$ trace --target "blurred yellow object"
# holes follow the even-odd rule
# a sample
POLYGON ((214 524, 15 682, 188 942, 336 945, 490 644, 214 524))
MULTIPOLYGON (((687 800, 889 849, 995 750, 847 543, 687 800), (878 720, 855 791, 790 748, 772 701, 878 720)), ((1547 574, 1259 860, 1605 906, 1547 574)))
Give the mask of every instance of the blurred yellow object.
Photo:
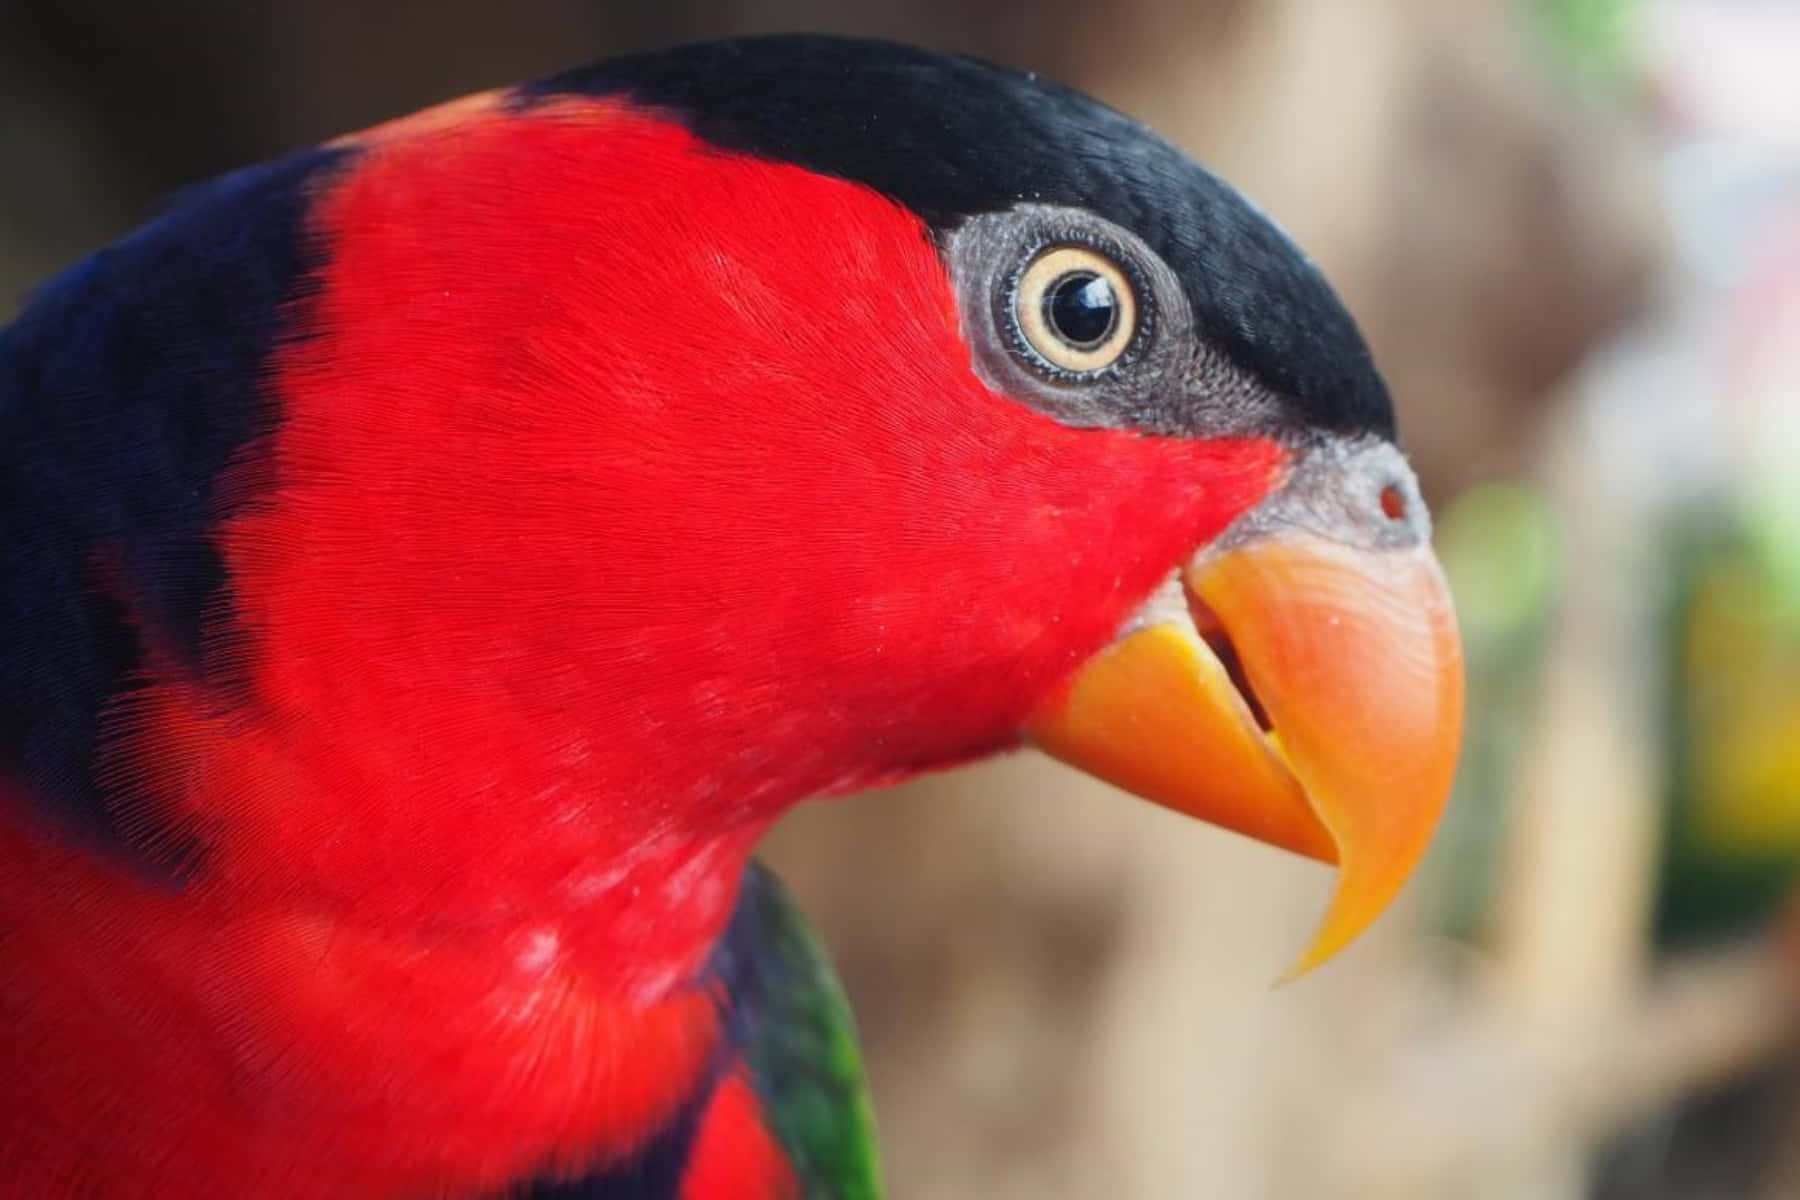
POLYGON ((1693 742, 1693 784, 1696 793, 1695 832, 1723 853, 1800 853, 1800 632, 1784 619, 1782 598, 1772 590, 1775 582, 1755 563, 1733 554, 1697 581, 1688 616, 1680 686, 1690 716, 1686 735, 1693 742))
POLYGON ((1800 880, 1800 589, 1781 552, 1786 537, 1771 537, 1756 508, 1696 508, 1682 518, 1667 540, 1672 591, 1667 623, 1668 651, 1665 697, 1667 822, 1657 894, 1657 935, 1662 942, 1704 941, 1750 932, 1778 918, 1800 880))

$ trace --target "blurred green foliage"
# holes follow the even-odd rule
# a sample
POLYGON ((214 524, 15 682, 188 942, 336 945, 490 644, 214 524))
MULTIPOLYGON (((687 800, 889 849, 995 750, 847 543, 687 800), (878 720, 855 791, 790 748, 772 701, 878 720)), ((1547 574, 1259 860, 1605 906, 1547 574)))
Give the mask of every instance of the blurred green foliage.
POLYGON ((1489 483, 1470 489, 1453 500, 1437 522, 1436 544, 1454 594, 1464 639, 1468 684, 1464 746, 1453 796, 1426 868, 1437 927, 1455 937, 1476 937, 1489 908, 1514 774, 1527 742, 1546 636, 1559 587, 1561 549, 1557 519, 1547 500, 1535 489, 1523 483, 1489 483))
POLYGON ((1621 83, 1634 67, 1634 20, 1639 0, 1528 0, 1534 23, 1565 65, 1581 79, 1610 84, 1621 83))

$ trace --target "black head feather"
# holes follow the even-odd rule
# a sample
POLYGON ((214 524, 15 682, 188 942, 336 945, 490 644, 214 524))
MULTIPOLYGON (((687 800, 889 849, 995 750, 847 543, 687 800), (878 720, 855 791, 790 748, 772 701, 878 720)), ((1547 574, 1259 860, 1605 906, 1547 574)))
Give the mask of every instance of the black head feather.
POLYGON ((986 63, 889 43, 805 35, 785 35, 705 43, 622 58, 551 78, 525 89, 524 96, 621 94, 672 114, 710 143, 864 184, 897 200, 943 233, 972 216, 1032 202, 1083 208, 1136 234, 1178 274, 1202 336, 1276 395, 1299 421, 1318 430, 1395 437, 1391 401, 1356 326, 1321 274, 1277 228, 1230 187, 1141 124, 1067 87, 986 63))

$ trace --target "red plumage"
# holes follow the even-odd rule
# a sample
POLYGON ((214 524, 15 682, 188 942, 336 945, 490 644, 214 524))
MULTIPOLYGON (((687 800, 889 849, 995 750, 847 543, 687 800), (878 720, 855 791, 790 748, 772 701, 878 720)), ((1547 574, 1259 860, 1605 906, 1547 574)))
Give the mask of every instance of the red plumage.
MULTIPOLYGON (((147 818, 203 837, 205 866, 179 896, 109 862, 4 828, 6 1120, 33 1122, 46 1156, 10 1167, 70 1195, 97 1178, 123 1196, 146 1161, 195 1195, 322 1196, 480 1187, 627 1153, 672 1112, 703 1068, 719 1033, 712 1005, 675 985, 698 969, 721 930, 750 847, 784 807, 1011 746, 1030 707, 1099 647, 1174 564, 1272 488, 1286 460, 1274 443, 1070 429, 987 387, 974 373, 950 283, 919 218, 862 186, 704 145, 675 124, 617 101, 560 101, 526 109, 481 100, 377 131, 313 199, 311 225, 324 257, 269 376, 283 420, 234 467, 249 503, 219 527, 234 619, 209 648, 234 681, 228 689, 157 658, 147 688, 109 715, 103 762, 147 818)), ((735 1143, 716 1154, 756 1160, 756 1146, 735 1143)))
POLYGON ((796 1184, 793 1169, 766 1130, 755 1091, 741 1067, 726 1076, 712 1098, 700 1124, 681 1192, 681 1200, 716 1200, 721 1197, 736 1197, 742 1200, 778 1200, 793 1194, 796 1184))

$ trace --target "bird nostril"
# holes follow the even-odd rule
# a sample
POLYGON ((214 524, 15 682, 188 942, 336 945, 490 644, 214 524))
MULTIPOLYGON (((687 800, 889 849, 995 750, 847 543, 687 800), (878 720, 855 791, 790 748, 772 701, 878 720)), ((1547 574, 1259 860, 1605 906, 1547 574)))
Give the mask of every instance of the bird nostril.
POLYGON ((1397 522, 1405 519, 1407 512, 1407 503, 1405 497, 1397 486, 1389 484, 1380 492, 1379 501, 1382 512, 1388 520, 1397 522))

